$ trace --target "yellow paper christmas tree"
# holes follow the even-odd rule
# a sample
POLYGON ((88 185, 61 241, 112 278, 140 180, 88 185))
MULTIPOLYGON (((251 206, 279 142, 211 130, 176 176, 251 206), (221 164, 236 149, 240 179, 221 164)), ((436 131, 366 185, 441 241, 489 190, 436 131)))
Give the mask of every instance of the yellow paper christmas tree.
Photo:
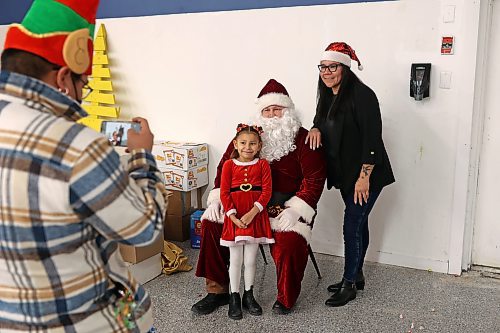
POLYGON ((113 88, 109 66, 109 60, 107 54, 106 29, 102 23, 99 28, 98 32, 94 41, 94 48, 92 74, 89 78, 89 85, 93 90, 91 94, 84 99, 84 109, 88 112, 89 116, 80 120, 79 122, 98 131, 100 131, 102 121, 108 119, 114 119, 119 117, 120 112, 120 108, 115 105, 115 98, 113 92, 113 88))

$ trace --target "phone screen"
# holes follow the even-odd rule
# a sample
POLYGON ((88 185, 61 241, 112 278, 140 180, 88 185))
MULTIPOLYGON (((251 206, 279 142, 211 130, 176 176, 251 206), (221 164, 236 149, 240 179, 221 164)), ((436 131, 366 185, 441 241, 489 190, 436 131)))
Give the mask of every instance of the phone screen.
POLYGON ((132 128, 137 131, 140 131, 140 124, 138 123, 127 121, 103 121, 101 127, 101 131, 108 139, 112 145, 117 146, 126 147, 128 143, 127 133, 130 128, 132 128))

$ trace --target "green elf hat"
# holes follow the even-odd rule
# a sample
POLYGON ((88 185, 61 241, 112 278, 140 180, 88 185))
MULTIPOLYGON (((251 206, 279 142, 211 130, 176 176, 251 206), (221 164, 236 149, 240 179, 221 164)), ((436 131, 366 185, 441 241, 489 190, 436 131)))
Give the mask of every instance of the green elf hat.
POLYGON ((5 40, 4 49, 16 49, 26 51, 37 55, 56 65, 69 67, 75 74, 91 74, 92 65, 93 43, 92 38, 94 34, 95 20, 99 0, 34 0, 21 24, 12 24, 9 28, 5 40))

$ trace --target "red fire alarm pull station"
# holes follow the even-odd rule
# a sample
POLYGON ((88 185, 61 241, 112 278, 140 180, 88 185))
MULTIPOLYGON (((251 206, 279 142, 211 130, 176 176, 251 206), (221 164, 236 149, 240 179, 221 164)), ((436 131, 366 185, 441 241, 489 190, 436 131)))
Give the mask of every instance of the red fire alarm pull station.
POLYGON ((454 41, 454 37, 452 36, 443 36, 442 39, 441 50, 441 54, 444 55, 452 55, 453 53, 454 41))

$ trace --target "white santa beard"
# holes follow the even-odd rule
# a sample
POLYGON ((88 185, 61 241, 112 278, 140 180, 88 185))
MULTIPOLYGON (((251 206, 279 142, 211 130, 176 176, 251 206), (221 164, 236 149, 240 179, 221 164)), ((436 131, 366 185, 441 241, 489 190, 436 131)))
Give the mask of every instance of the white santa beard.
POLYGON ((294 109, 284 109, 282 117, 265 118, 260 115, 257 119, 257 124, 263 127, 264 132, 262 136, 263 145, 260 156, 270 162, 280 159, 296 149, 296 145, 294 143, 295 137, 301 125, 301 123, 296 114, 294 109))

